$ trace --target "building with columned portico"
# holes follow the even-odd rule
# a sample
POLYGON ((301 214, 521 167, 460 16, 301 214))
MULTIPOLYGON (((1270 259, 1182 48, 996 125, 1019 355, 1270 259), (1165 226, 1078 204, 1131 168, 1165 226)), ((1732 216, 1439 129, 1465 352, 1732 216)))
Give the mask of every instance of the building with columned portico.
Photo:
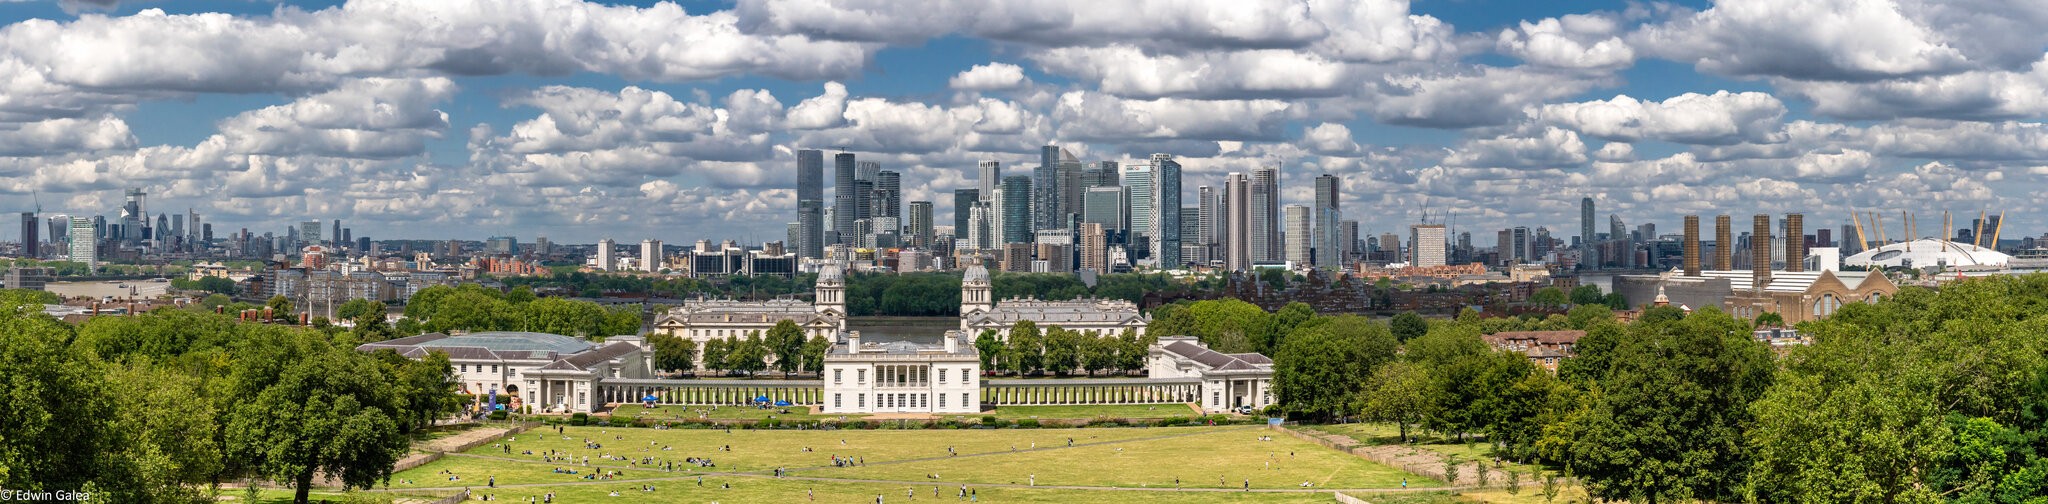
POLYGON ((640 336, 613 336, 600 344, 573 337, 545 333, 492 331, 463 334, 432 333, 360 345, 356 349, 365 353, 388 349, 408 358, 421 359, 434 352, 445 353, 449 358, 458 392, 474 395, 495 395, 513 407, 533 405, 536 411, 573 413, 598 411, 602 406, 597 390, 606 380, 653 378, 652 347, 640 336))
POLYGON ((981 410, 978 351, 959 331, 947 331, 938 344, 925 344, 901 341, 884 343, 863 343, 858 332, 845 332, 845 338, 833 345, 825 357, 821 413, 827 414, 914 413, 919 414, 976 413, 981 410))
POLYGON ((1147 361, 1148 379, 1201 378, 1200 404, 1203 412, 1224 412, 1243 407, 1262 409, 1275 403, 1272 382, 1274 372, 1272 360, 1261 354, 1253 353, 1229 354, 1212 351, 1193 336, 1164 336, 1150 348, 1147 361))

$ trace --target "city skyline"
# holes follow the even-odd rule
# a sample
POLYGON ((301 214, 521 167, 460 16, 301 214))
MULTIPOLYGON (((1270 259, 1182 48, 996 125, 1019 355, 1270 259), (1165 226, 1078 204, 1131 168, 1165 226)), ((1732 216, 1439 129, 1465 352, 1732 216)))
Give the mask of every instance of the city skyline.
POLYGON ((2008 238, 2048 228, 2037 193, 2048 186, 2042 43, 2048 9, 2018 7, 1989 16, 1915 1, 1785 13, 1785 2, 1474 6, 1363 2, 1357 12, 1292 3, 1197 2, 1146 12, 1176 31, 1129 26, 1114 6, 1056 3, 963 10, 844 4, 801 13, 771 2, 620 5, 534 0, 404 4, 419 16, 394 16, 388 2, 257 4, 213 3, 33 2, 0 4, 0 66, 21 77, 0 92, 0 211, 117 218, 125 187, 149 191, 151 213, 203 215, 219 238, 236 229, 278 232, 301 221, 347 221, 355 235, 391 239, 546 235, 563 244, 635 239, 777 241, 799 214, 797 163, 797 149, 848 150, 902 177, 896 208, 931 201, 934 222, 955 222, 953 190, 975 188, 979 161, 1003 161, 1008 175, 1033 175, 1052 144, 1083 164, 1146 164, 1154 152, 1172 155, 1182 173, 1177 211, 1229 174, 1278 165, 1281 196, 1265 208, 1316 204, 1313 177, 1340 176, 1343 219, 1359 221, 1359 236, 1402 233, 1422 217, 1457 211, 1456 229, 1485 237, 1509 227, 1580 229, 1579 197, 1594 197, 1601 213, 1675 227, 1682 214, 1804 213, 1819 230, 1846 222, 1851 209, 1917 213, 2007 211, 2008 238), (561 47, 529 47, 520 35, 572 37, 561 47), (1887 26, 1882 41, 1861 30, 1813 30, 1810 26, 1887 26), (664 32, 620 28, 650 21, 675 26, 664 32), (402 43, 376 39, 385 32, 420 33, 402 43), (185 57, 218 47, 234 48, 214 58, 185 57), (540 22, 586 15, 589 25, 540 22), (503 38, 465 39, 489 27, 503 38))

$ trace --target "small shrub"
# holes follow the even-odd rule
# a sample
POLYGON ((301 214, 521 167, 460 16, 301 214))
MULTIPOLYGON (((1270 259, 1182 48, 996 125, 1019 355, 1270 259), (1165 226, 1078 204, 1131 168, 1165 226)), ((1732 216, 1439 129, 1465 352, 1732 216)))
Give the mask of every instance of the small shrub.
POLYGON ((509 417, 508 412, 501 410, 497 411, 493 411, 489 416, 489 420, 500 421, 505 420, 509 417))
POLYGON ((981 423, 985 425, 999 425, 1000 421, 997 416, 991 415, 986 415, 981 418, 981 423))
POLYGON ((1015 425, 1019 428, 1038 428, 1041 426, 1039 421, 1037 419, 1029 418, 1017 420, 1015 425))
POLYGON ((589 423, 588 414, 579 412, 572 415, 569 420, 569 425, 576 426, 584 426, 589 423))

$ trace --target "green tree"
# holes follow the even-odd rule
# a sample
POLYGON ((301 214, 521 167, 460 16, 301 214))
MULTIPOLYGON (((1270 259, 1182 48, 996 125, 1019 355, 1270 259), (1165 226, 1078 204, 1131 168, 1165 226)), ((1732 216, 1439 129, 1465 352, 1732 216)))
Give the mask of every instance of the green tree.
POLYGON ((1390 324, 1390 329, 1400 342, 1406 342, 1422 336, 1428 332, 1429 324, 1422 316, 1411 311, 1405 311, 1392 317, 1390 324))
POLYGON ((1590 413, 1576 420, 1578 432, 1566 461, 1585 482, 1589 493, 1598 498, 1650 501, 1692 499, 1735 501, 1750 462, 1743 435, 1753 420, 1748 406, 1770 385, 1774 366, 1768 349, 1751 339, 1742 322, 1709 308, 1678 320, 1645 320, 1629 326, 1633 337, 1622 341, 1614 350, 1590 413))
POLYGON ((1785 325, 1785 321, 1781 315, 1775 312, 1765 312, 1756 316, 1755 323, 1756 327, 1781 327, 1785 325))
POLYGON ((720 338, 706 340, 703 345, 702 352, 703 367, 708 371, 713 369, 722 370, 729 370, 734 369, 727 364, 729 354, 732 349, 732 340, 720 338))
POLYGON ((1003 355, 1009 362, 1008 367, 1021 375, 1037 372, 1043 368, 1044 344, 1041 333, 1032 320, 1020 320, 1014 324, 1008 336, 1008 343, 1003 355))
POLYGON ((767 368, 766 359, 769 354, 769 350, 760 333, 756 331, 743 338, 732 338, 730 350, 725 359, 727 368, 753 375, 767 368))
POLYGON ((805 341, 803 329, 791 320, 785 319, 776 323, 768 332, 764 340, 765 347, 774 357, 776 361, 775 367, 786 377, 802 369, 802 352, 805 341))
POLYGON ((191 502, 203 498, 199 490, 214 479, 224 467, 217 432, 216 413, 206 396, 200 380, 182 373, 141 363, 134 366, 108 366, 104 377, 108 394, 119 404, 106 419, 108 433, 118 438, 91 450, 105 450, 109 467, 102 469, 100 487, 108 494, 94 497, 119 502, 191 502))
POLYGON ((527 285, 521 285, 513 288, 505 297, 505 300, 515 305, 523 304, 529 302, 534 301, 536 297, 531 286, 527 285))
POLYGON ((1371 420, 1395 422, 1402 442, 1412 442, 1408 427, 1422 422, 1434 405, 1430 398, 1432 392, 1431 381, 1426 368, 1413 362, 1397 360, 1381 367, 1375 371, 1359 408, 1362 417, 1371 420))
POLYGON ((1287 287, 1290 275, 1287 271, 1277 268, 1267 268, 1259 271, 1258 276, 1261 282, 1265 283, 1268 288, 1276 291, 1285 290, 1287 287))
POLYGON ((1114 336, 1086 336, 1082 338, 1081 354, 1081 365, 1084 371, 1091 376, 1098 372, 1107 370, 1118 369, 1117 355, 1119 348, 1119 340, 1114 336))
POLYGON ((657 333, 649 336, 649 341, 654 350, 654 362, 657 369, 672 372, 690 372, 695 370, 696 350, 696 341, 664 333, 657 333))
POLYGON ((1598 305, 1604 303, 1604 297, 1599 287, 1595 285, 1585 284, 1576 287, 1570 291, 1569 300, 1571 304, 1578 305, 1598 305))
POLYGON ((824 368, 824 359, 832 344, 829 340, 822 336, 812 336, 802 347, 801 351, 804 362, 803 370, 819 375, 822 379, 822 372, 824 368))
POLYGON ((1152 319, 1147 325, 1146 331, 1154 334, 1173 335, 1195 335, 1195 320, 1189 309, 1191 303, 1183 302, 1176 302, 1154 308, 1151 313, 1152 319))
POLYGON ((1148 357, 1150 348, 1158 339, 1158 335, 1148 334, 1139 337, 1134 330, 1127 328, 1119 334, 1117 348, 1117 368, 1127 373, 1144 369, 1145 361, 1148 357))
POLYGON ((638 335, 643 325, 643 308, 639 306, 621 306, 609 310, 603 320, 600 330, 602 336, 623 335, 638 335))
POLYGON ((1317 316, 1313 309, 1305 303, 1296 301, 1289 303, 1271 316, 1267 317, 1268 327, 1257 333, 1253 343, 1254 351, 1270 355, 1284 337, 1303 325, 1313 325, 1317 316))
POLYGON ((1530 302, 1536 304, 1553 306, 1566 304, 1568 300, 1567 296, 1562 289, 1555 287, 1545 287, 1536 291, 1530 298, 1530 302))
POLYGON ((981 368, 988 373, 998 373, 1005 370, 1006 359, 1002 358, 1002 353, 1005 349, 1006 345, 998 335, 997 331, 993 329, 985 329, 976 337, 974 344, 981 362, 981 368))
POLYGON ((271 313, 274 320, 284 321, 293 320, 295 314, 292 302, 284 296, 274 296, 267 301, 265 306, 271 313))
POLYGON ((1345 414, 1350 400, 1363 390, 1365 382, 1381 365, 1394 357, 1398 343, 1384 325, 1356 316, 1341 316, 1326 323, 1303 329, 1285 339, 1275 356, 1274 386, 1277 401, 1290 416, 1305 421, 1323 421, 1345 414))
POLYGON ((372 310, 372 303, 375 303, 379 309, 377 311, 381 312, 382 304, 364 299, 351 299, 338 306, 335 310, 335 315, 337 319, 343 319, 352 320, 363 314, 372 310))
POLYGON ((1615 293, 1608 293, 1603 299, 1603 303, 1612 310, 1619 311, 1628 310, 1632 308, 1624 296, 1617 292, 1615 293))
POLYGON ((407 359, 389 351, 381 351, 376 354, 388 367, 393 380, 392 386, 398 393, 403 407, 392 415, 398 420, 401 431, 411 433, 432 426, 435 421, 460 411, 461 401, 457 394, 452 365, 446 353, 438 351, 432 352, 417 360, 407 359))
POLYGON ((0 483, 8 492, 78 490, 97 487, 104 451, 118 441, 105 419, 117 412, 93 364, 65 345, 72 331, 60 322, 36 312, 27 312, 17 298, 0 301, 0 398, 6 405, 0 408, 0 483))
POLYGON ((314 476, 324 474, 341 482, 345 488, 368 488, 389 478, 394 463, 409 450, 409 441, 392 415, 405 407, 384 368, 368 357, 349 350, 329 348, 323 341, 304 341, 306 358, 267 367, 278 371, 272 378, 243 373, 240 379, 266 383, 245 383, 243 387, 261 390, 253 396, 236 400, 226 428, 228 453, 264 477, 283 482, 295 489, 294 503, 307 503, 314 476))
POLYGON ((608 335, 603 326, 608 314, 602 307, 594 303, 556 298, 540 298, 517 306, 522 321, 519 325, 523 330, 588 338, 608 335))
POLYGON ((1057 326, 1053 326, 1046 330, 1043 341, 1044 355, 1042 363, 1044 368, 1058 375, 1063 375, 1079 367, 1081 340, 1082 336, 1076 333, 1057 326))
POLYGON ((1187 310, 1194 320, 1192 335, 1218 352, 1231 353, 1251 352, 1255 350, 1255 340, 1267 338, 1260 333, 1269 329, 1268 314, 1257 306, 1237 299, 1203 300, 1192 304, 1187 310))

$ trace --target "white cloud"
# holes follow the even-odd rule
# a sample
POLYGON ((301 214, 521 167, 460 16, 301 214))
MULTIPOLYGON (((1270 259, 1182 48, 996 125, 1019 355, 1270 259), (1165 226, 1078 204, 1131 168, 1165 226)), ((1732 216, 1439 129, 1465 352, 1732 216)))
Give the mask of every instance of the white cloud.
POLYGON ((84 151, 134 148, 137 142, 125 121, 111 116, 93 118, 62 118, 24 123, 0 123, 0 156, 39 156, 84 151))
POLYGON ((1793 160, 1791 175, 1801 179, 1818 180, 1836 180, 1850 178, 1859 178, 1873 167, 1874 158, 1870 152, 1850 149, 1839 152, 1809 152, 1793 160))
POLYGON ((1518 28, 1503 30, 1496 39, 1496 48, 1501 52, 1540 66, 1579 69, 1607 69, 1625 67, 1633 62, 1635 55, 1631 47, 1621 39, 1619 21, 1613 17, 1598 15, 1569 15, 1556 18, 1546 18, 1536 22, 1522 21, 1518 28))
POLYGON ((424 79, 361 79, 344 83, 335 89, 305 97, 288 104, 250 111, 222 120, 216 140, 229 152, 244 154, 283 155, 307 154, 325 156, 367 158, 391 158, 418 154, 424 151, 426 138, 439 138, 449 125, 446 114, 434 108, 435 104, 449 100, 458 89, 450 79, 437 77, 424 79))
POLYGON ((1129 97, 1156 97, 1241 98, 1269 97, 1336 96, 1356 89, 1356 83, 1347 78, 1352 72, 1349 65, 1307 52, 1277 49, 1202 52, 1191 54, 1152 54, 1134 45, 1114 45, 1105 47, 1057 48, 1036 52, 1030 57, 1048 72, 1075 77, 1095 84, 1099 91, 1129 97))
POLYGON ((1598 81, 1580 77, 1532 71, 1519 68, 1480 67, 1473 71, 1444 74, 1425 74, 1389 76, 1377 85, 1367 103, 1372 116, 1385 123, 1442 128, 1462 128, 1502 124, 1516 117, 1527 106, 1583 92, 1598 81))
POLYGON ((1278 137, 1288 103, 1277 100, 1194 100, 1171 98, 1148 100, 1130 100, 1093 92, 1069 92, 1062 95, 1053 113, 1054 119, 1060 123, 1059 137, 1087 141, 1114 141, 1142 139, 1242 140, 1257 139, 1274 139, 1278 137))
POLYGON ((2034 2, 1952 2, 1941 0, 1815 0, 1792 2, 1769 0, 1721 0, 1708 10, 1686 14, 1668 23, 1647 26, 1632 36, 1631 42, 1657 56, 1695 63, 1700 70, 1734 76, 1777 76, 1801 80, 1866 80, 1948 73, 1979 68, 2011 68, 2037 60, 2048 37, 2035 28, 2048 21, 2048 6, 2034 2))
POLYGON ((1532 108, 1528 114, 1537 122, 1570 128, 1594 137, 1625 142, 1656 140, 1693 144, 1728 144, 1740 142, 1771 143, 1784 140, 1779 130, 1786 109, 1780 101, 1768 94, 1756 92, 1731 93, 1719 91, 1711 95, 1687 93, 1658 102, 1638 100, 1623 94, 1605 101, 1553 104, 1532 108))
POLYGON ((1344 157, 1356 157, 1361 155, 1362 148, 1355 141, 1349 128, 1343 124, 1333 123, 1323 123, 1305 130, 1301 142, 1304 147, 1315 153, 1327 156, 1344 157))
POLYGON ((1016 89, 1026 85, 1030 82, 1023 74, 1022 69, 1016 65, 1007 63, 992 63, 985 65, 975 65, 971 68, 956 75, 949 80, 949 87, 956 90, 971 91, 988 91, 1016 89))
POLYGON ((1472 140, 1460 144, 1444 162, 1448 166, 1485 168, 1502 167, 1518 168, 1557 167, 1584 164, 1587 160, 1586 146, 1574 131, 1550 127, 1543 130, 1540 136, 1525 137, 1511 136, 1472 140))
POLYGON ((2048 117, 2048 58, 2044 58, 2023 72, 1999 70, 1975 71, 1944 75, 1884 80, 1874 82, 1780 81, 1776 84, 1792 94, 1813 101, 1815 113, 1839 118, 1859 120, 1921 117, 1987 120, 2048 117))
POLYGON ((837 126, 843 123, 848 91, 843 84, 835 81, 824 83, 824 94, 801 101, 797 106, 790 108, 787 114, 787 124, 791 129, 800 130, 820 129, 837 126))

